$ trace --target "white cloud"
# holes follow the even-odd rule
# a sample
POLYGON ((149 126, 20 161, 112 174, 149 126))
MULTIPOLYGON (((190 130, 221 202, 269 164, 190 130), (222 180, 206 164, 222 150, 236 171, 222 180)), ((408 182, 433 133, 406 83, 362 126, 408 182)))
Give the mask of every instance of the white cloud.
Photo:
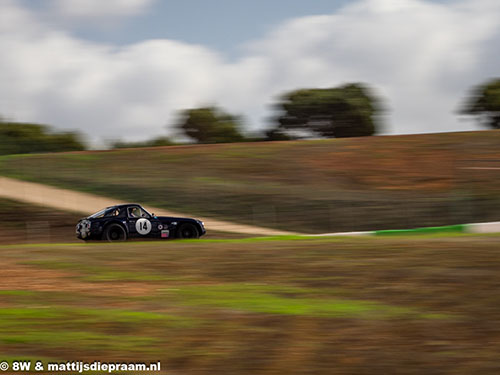
POLYGON ((446 6, 414 0, 369 0, 356 3, 335 15, 310 17, 294 20, 278 28, 272 36, 253 45, 253 52, 267 56, 273 67, 276 88, 306 86, 330 86, 349 81, 361 81, 370 83, 384 94, 393 111, 392 132, 420 132, 458 129, 454 112, 460 98, 470 86, 497 72, 483 70, 485 63, 482 54, 489 49, 498 49, 489 40, 490 36, 499 34, 500 4, 493 6, 492 2, 474 1, 474 8, 469 1, 446 6))
POLYGON ((269 106, 278 94, 300 87, 331 87, 347 82, 360 81, 369 83, 386 99, 391 115, 387 131, 400 133, 461 130, 471 125, 457 121, 456 108, 471 86, 499 74, 497 64, 491 62, 499 48, 500 3, 492 0, 467 0, 441 5, 420 0, 361 0, 332 15, 297 18, 279 26, 266 37, 251 44, 240 61, 229 63, 218 53, 204 47, 168 40, 149 40, 121 47, 80 40, 45 24, 34 14, 10 1, 0 2, 0 47, 4 52, 0 64, 0 114, 18 119, 50 123, 62 128, 78 128, 96 139, 143 139, 165 133, 165 124, 174 122, 176 111, 184 108, 215 103, 231 112, 245 115, 252 129, 262 127, 265 118, 272 115, 269 106))

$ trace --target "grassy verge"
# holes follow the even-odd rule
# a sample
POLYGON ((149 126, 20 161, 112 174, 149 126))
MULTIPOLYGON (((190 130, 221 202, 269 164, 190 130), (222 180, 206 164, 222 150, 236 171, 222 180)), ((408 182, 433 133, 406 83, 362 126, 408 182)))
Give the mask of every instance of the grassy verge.
POLYGON ((143 361, 161 361, 164 371, 187 374, 224 373, 239 374, 262 373, 331 374, 333 368, 340 373, 403 374, 437 373, 462 374, 478 373, 497 374, 500 330, 496 329, 500 308, 500 256, 497 236, 450 235, 444 238, 408 236, 357 238, 284 238, 243 240, 158 242, 113 244, 0 245, 2 280, 0 287, 0 349, 5 359, 56 358, 60 360, 143 361))
POLYGON ((60 211, 40 206, 0 198, 0 244, 10 243, 43 242, 70 242, 75 241, 75 226, 77 221, 81 218, 81 214, 60 211))

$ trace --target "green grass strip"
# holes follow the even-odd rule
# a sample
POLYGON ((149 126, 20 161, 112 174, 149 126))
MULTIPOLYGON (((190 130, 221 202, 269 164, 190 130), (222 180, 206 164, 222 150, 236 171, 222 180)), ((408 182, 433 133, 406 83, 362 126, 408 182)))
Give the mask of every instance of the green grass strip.
POLYGON ((374 235, 381 236, 401 235, 422 234, 448 233, 463 233, 466 225, 461 224, 457 224, 459 225, 455 225, 432 227, 427 227, 411 229, 389 230, 384 230, 374 231, 374 235))

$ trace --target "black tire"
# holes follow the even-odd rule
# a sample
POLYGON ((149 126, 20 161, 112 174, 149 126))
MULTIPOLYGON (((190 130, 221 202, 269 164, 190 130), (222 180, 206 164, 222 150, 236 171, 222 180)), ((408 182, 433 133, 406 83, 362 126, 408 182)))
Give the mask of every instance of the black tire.
POLYGON ((180 226, 177 232, 177 237, 183 239, 195 239, 199 238, 199 233, 195 225, 189 223, 185 223, 180 226))
POLYGON ((108 226, 107 226, 105 230, 103 235, 103 239, 109 242, 116 242, 123 241, 127 240, 127 235, 125 230, 122 225, 116 224, 112 224, 108 226))

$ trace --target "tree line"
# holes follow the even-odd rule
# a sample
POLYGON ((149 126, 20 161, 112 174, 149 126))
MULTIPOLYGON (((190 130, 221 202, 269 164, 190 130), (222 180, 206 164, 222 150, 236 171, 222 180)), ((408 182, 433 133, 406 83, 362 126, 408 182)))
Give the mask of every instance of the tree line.
MULTIPOLYGON (((252 136, 244 135, 242 117, 230 114, 215 106, 187 109, 179 112, 179 120, 175 127, 179 134, 188 138, 197 143, 230 143, 235 142, 288 140, 314 137, 333 138, 370 136, 378 133, 382 127, 381 116, 384 110, 383 101, 371 88, 361 83, 350 83, 338 87, 301 89, 282 94, 274 107, 276 115, 272 120, 273 125, 261 135, 252 136)), ((86 146, 81 135, 75 132, 56 133, 45 125, 9 122, 0 119, 0 155, 20 153, 49 152, 84 150, 86 146)), ((480 125, 500 130, 500 78, 496 78, 473 88, 459 110, 460 114, 469 115, 476 119, 480 125)), ((129 142, 115 141, 110 144, 110 148, 148 147, 163 146, 175 144, 172 139, 164 136, 139 142, 129 142)))
POLYGON ((85 150, 87 148, 82 139, 81 135, 75 132, 54 132, 49 126, 37 124, 11 122, 0 119, 0 155, 27 153, 37 153, 56 152, 85 150))

